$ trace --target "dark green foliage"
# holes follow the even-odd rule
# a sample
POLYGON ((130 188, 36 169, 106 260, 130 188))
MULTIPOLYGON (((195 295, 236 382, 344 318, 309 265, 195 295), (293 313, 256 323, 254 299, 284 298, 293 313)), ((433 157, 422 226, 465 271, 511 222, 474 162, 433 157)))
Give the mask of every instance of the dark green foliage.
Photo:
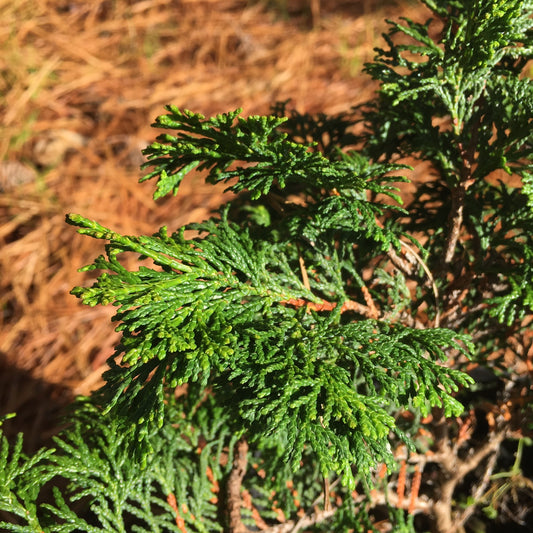
MULTIPOLYGON (((187 419, 183 418, 178 404, 169 399, 170 404, 166 413, 170 423, 147 437, 153 450, 144 469, 133 457, 126 437, 113 417, 105 417, 89 403, 79 403, 71 427, 55 440, 56 449, 39 452, 31 460, 20 455, 21 438, 11 453, 11 459, 3 476, 0 510, 7 510, 21 518, 16 526, 0 521, 0 527, 15 531, 30 531, 143 532, 182 531, 178 525, 181 518, 190 532, 222 531, 217 524, 217 509, 212 500, 214 496, 214 482, 222 478, 224 471, 220 464, 220 456, 232 438, 225 427, 225 417, 220 407, 214 406, 212 400, 206 403, 203 410, 187 419), (54 489, 54 504, 35 505, 36 495, 51 481, 54 489), (174 500, 179 503, 176 511, 174 500)), ((2 452, 3 465, 8 448, 4 438, 2 452)))
POLYGON ((368 129, 365 152, 378 159, 393 155, 415 155, 432 163, 438 179, 419 188, 406 225, 413 231, 424 231, 428 238, 428 264, 434 272, 442 271, 444 261, 452 272, 454 282, 443 288, 449 304, 451 291, 472 287, 462 304, 469 312, 448 323, 454 329, 459 327, 478 332, 480 323, 499 329, 492 317, 507 327, 516 323, 532 310, 533 296, 531 272, 533 214, 530 189, 533 152, 533 85, 529 78, 518 78, 533 51, 532 26, 533 3, 526 1, 492 0, 487 2, 424 2, 439 16, 444 18, 444 27, 438 32, 431 20, 422 25, 405 19, 404 24, 391 22, 391 29, 387 39, 391 49, 378 51, 375 62, 365 68, 371 75, 382 82, 379 98, 365 113, 368 129), (505 178, 503 173, 519 175, 525 187, 509 187, 498 181, 505 178), (464 222, 458 242, 452 242, 452 219, 464 222), (395 45, 393 39, 398 32, 409 36, 414 44, 395 45), (438 211, 428 212, 428 206, 437 206, 438 211))
MULTIPOLYGON (((194 169, 204 172, 207 183, 225 182, 236 197, 209 220, 170 232, 165 226, 151 236, 124 236, 76 214, 66 218, 81 233, 106 241, 106 252, 83 270, 101 272, 93 285, 72 290, 86 305, 114 304, 121 340, 105 374, 106 385, 87 402, 79 403, 71 426, 56 441, 56 450, 41 451, 32 459, 20 455, 20 441, 10 454, 5 440, 0 459, 5 466, 2 508, 13 515, 14 531, 154 531, 221 531, 228 526, 239 442, 249 446, 236 497, 249 493, 256 507, 240 511, 243 524, 256 525, 257 513, 269 526, 314 510, 329 481, 337 485, 335 514, 315 521, 315 531, 372 530, 370 509, 354 496, 353 489, 377 487, 376 468, 381 463, 394 472, 398 447, 423 448, 416 439, 422 416, 461 417, 464 408, 455 396, 474 381, 463 372, 470 357, 496 370, 500 358, 484 359, 520 342, 533 306, 533 211, 532 138, 533 85, 522 73, 532 54, 532 2, 513 0, 425 0, 436 20, 390 22, 387 45, 365 69, 381 85, 376 99, 349 114, 312 116, 286 111, 285 102, 274 106, 272 117, 242 117, 239 110, 211 118, 170 106, 154 125, 167 130, 147 150, 146 179, 156 181, 155 198, 178 193, 183 178, 194 169), (431 169, 404 206, 400 186, 414 158, 428 162, 431 169), (39 492, 57 484, 49 503, 35 504, 39 492), (132 253, 139 257, 139 268, 128 271, 123 258, 132 253), (362 122, 366 130, 356 137, 354 126, 362 122)), ((389 517, 399 531, 414 532, 414 519, 395 509, 389 517)))
MULTIPOLYGON (((360 155, 330 160, 318 155, 322 170, 320 174, 307 173, 301 187, 311 195, 309 208, 287 206, 275 219, 263 173, 248 172, 233 188, 248 188, 254 198, 262 188, 266 216, 259 234, 248 215, 239 223, 229 223, 227 210, 218 218, 192 227, 203 235, 187 241, 181 231, 169 236, 164 228, 153 237, 124 237, 76 215, 67 220, 81 227, 83 233, 108 240, 107 258, 101 257, 91 267, 113 272, 103 274, 92 288, 78 288, 73 291, 89 304, 114 302, 123 338, 116 357, 123 355, 120 366, 113 362, 101 400, 106 411, 113 409, 135 425, 138 439, 149 433, 152 419, 160 427, 164 422, 164 388, 199 382, 198 394, 209 384, 231 414, 236 435, 246 434, 251 443, 271 436, 285 443, 285 458, 296 470, 306 445, 315 452, 322 474, 342 473, 344 482, 355 487, 352 464, 366 477, 377 461, 394 465, 387 437, 396 427, 390 411, 413 402, 427 414, 429 407, 444 404, 447 415, 459 414, 462 408, 450 394, 469 380, 459 372, 449 370, 436 363, 452 348, 466 353, 458 341, 467 342, 461 335, 445 330, 419 331, 352 314, 346 320, 341 311, 346 302, 355 302, 364 309, 363 269, 390 248, 401 248, 400 233, 376 223, 376 216, 391 208, 363 198, 365 182, 372 191, 377 178, 366 178, 370 164, 364 164, 360 155), (133 251, 153 260, 156 268, 141 267, 138 272, 127 272, 117 259, 118 252, 133 251), (327 174, 336 192, 322 193, 327 174), (297 260, 306 263, 307 287, 297 260), (328 312, 318 310, 326 302, 331 306, 328 312), (308 304, 317 308, 310 314, 308 304)), ((169 165, 194 157, 203 141, 201 135, 218 138, 219 127, 230 133, 224 141, 225 153, 245 153, 240 144, 243 138, 260 154, 279 152, 279 134, 273 136, 272 121, 238 118, 238 129, 251 133, 242 138, 230 124, 236 117, 232 114, 207 121, 172 108, 172 121, 163 123, 176 125, 177 115, 189 136, 186 144, 171 138, 173 158, 155 158, 160 184, 174 176, 174 190, 182 175, 168 173, 169 165)), ((314 155, 302 145, 287 143, 282 155, 298 166, 314 155)), ((226 158, 220 164, 213 159, 209 178, 225 176, 224 169, 234 162, 226 158)), ((157 142, 146 151, 151 154, 162 149, 157 142)), ((375 299, 380 308, 387 303, 375 299)), ((276 180, 277 189, 286 186, 276 180)))
POLYGON ((390 33, 384 37, 392 48, 379 51, 375 62, 366 66, 366 71, 383 83, 373 111, 365 115, 371 126, 366 150, 379 158, 384 154, 416 154, 431 161, 449 186, 457 184, 468 170, 465 165, 470 163, 472 180, 480 180, 498 168, 528 176, 532 154, 531 120, 533 109, 533 90, 530 80, 517 78, 532 54, 531 16, 533 5, 528 1, 490 0, 486 2, 424 2, 438 14, 446 15, 444 27, 434 41, 436 31, 431 20, 422 25, 406 19, 404 24, 392 22, 390 33), (396 33, 403 33, 411 38, 415 44, 397 45, 392 42, 396 33), (469 15, 465 17, 464 9, 469 9, 469 15))
POLYGON ((207 476, 208 467, 214 471, 215 480, 221 477, 219 459, 225 439, 223 427, 224 417, 220 409, 210 410, 211 420, 183 419, 173 406, 167 413, 171 424, 148 436, 153 452, 142 469, 132 456, 124 434, 113 419, 104 419, 94 432, 93 420, 99 414, 89 405, 86 412, 78 413, 75 427, 67 433, 65 438, 56 439, 57 448, 62 452, 54 457, 55 472, 70 482, 67 489, 69 505, 64 505, 64 500, 56 490, 56 506, 46 506, 61 522, 76 524, 76 528, 88 531, 134 531, 138 532, 179 531, 176 520, 178 512, 190 531, 217 531, 216 522, 217 511, 211 500, 213 486, 207 476), (71 507, 77 501, 85 502, 90 516, 87 520, 77 518, 71 507), (173 506, 172 495, 179 504, 178 511, 173 506), (209 440, 200 449, 200 438, 209 440), (91 427, 93 431, 89 436, 86 427, 91 427), (97 528, 88 524, 97 522, 97 528))
MULTIPOLYGON (((0 511, 9 510, 9 521, 0 521, 1 531, 40 532, 86 532, 90 533, 117 532, 151 533, 162 532, 221 532, 223 528, 217 502, 224 498, 222 491, 232 460, 231 451, 236 438, 228 429, 228 418, 225 408, 215 404, 213 396, 194 407, 184 395, 177 400, 167 395, 166 417, 169 423, 147 436, 153 451, 143 468, 130 452, 131 448, 115 417, 104 416, 91 404, 83 400, 78 403, 70 427, 55 439, 55 449, 43 450, 30 459, 20 453, 21 436, 11 451, 4 437, 1 458, 6 467, 1 479, 0 511), (52 487, 52 502, 36 504, 38 497, 52 487), (183 417, 183 411, 192 413, 187 417, 183 417)), ((284 444, 274 438, 261 440, 260 447, 252 449, 249 454, 250 462, 260 461, 244 480, 245 489, 253 491, 255 506, 261 509, 264 520, 276 523, 278 514, 272 510, 275 495, 275 507, 289 516, 299 509, 310 507, 322 490, 321 483, 308 483, 318 476, 307 453, 304 466, 294 474, 282 458, 284 444), (265 478, 257 474, 263 468, 276 474, 265 478), (292 490, 297 491, 300 501, 296 503, 292 490), (293 479, 290 490, 286 479, 293 479)), ((364 515, 356 516, 347 496, 345 508, 325 527, 355 526, 364 515)))

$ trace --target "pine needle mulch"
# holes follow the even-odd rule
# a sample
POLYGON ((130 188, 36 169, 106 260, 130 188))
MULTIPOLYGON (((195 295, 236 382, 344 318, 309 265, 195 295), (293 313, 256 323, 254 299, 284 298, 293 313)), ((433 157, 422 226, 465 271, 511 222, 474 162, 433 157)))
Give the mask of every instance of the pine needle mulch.
POLYGON ((24 429, 28 450, 36 447, 57 428, 57 412, 77 394, 87 394, 101 384, 101 374, 118 338, 110 321, 114 308, 87 308, 68 293, 74 285, 91 283, 91 276, 76 271, 102 252, 102 243, 78 236, 64 221, 65 213, 77 212, 115 230, 131 234, 151 234, 164 224, 171 229, 207 217, 223 198, 223 189, 204 186, 199 175, 186 179, 177 198, 152 202, 153 184, 138 184, 141 149, 157 136, 150 124, 168 102, 208 115, 243 107, 245 114, 266 113, 275 101, 290 99, 300 111, 338 113, 369 98, 374 88, 361 72, 364 61, 369 61, 385 27, 384 17, 415 16, 413 8, 378 0, 321 2, 320 16, 311 17, 307 0, 265 3, 233 0, 162 0, 77 2, 73 0, 0 0, 0 210, 0 413, 18 412, 17 417, 6 425, 8 433, 24 429))

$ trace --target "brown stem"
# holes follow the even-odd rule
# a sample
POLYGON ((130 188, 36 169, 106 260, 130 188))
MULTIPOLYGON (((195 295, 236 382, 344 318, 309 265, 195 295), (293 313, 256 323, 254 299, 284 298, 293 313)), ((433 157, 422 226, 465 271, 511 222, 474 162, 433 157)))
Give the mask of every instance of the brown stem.
POLYGON ((453 188, 451 192, 452 196, 452 205, 448 220, 448 235, 446 241, 444 259, 444 264, 447 265, 451 263, 454 255, 455 250, 459 237, 463 221, 463 216, 466 187, 464 182, 460 182, 457 186, 453 188))
POLYGON ((330 504, 330 484, 328 476, 324 476, 323 481, 324 504, 324 511, 329 511, 331 507, 330 504))
POLYGON ((416 265, 414 261, 412 262, 399 256, 391 245, 387 253, 392 263, 401 271, 406 275, 410 277, 414 274, 415 268, 416 265))
POLYGON ((462 162, 460 172, 459 183, 451 190, 452 194, 452 208, 448 220, 448 236, 446 243, 444 254, 444 265, 449 265, 452 261, 455 250, 463 222, 463 214, 465 201, 466 191, 474 181, 472 176, 474 171, 473 166, 475 161, 475 157, 478 138, 478 131, 481 121, 481 117, 478 117, 472 128, 472 136, 466 148, 459 142, 462 162))
MULTIPOLYGON (((297 308, 305 306, 310 311, 332 311, 337 306, 337 302, 329 302, 324 300, 320 303, 309 302, 309 301, 302 299, 288 299, 280 302, 281 304, 293 306, 297 308)), ((354 311, 370 318, 376 318, 376 313, 380 314, 375 307, 372 309, 364 305, 352 300, 346 300, 341 307, 341 313, 348 311, 354 311)))
POLYGON ((296 523, 295 521, 291 520, 282 524, 279 524, 262 531, 262 533, 296 533, 301 530, 321 523, 335 514, 335 509, 328 510, 330 511, 318 510, 311 514, 306 514, 296 523))
POLYGON ((433 505, 433 510, 436 521, 436 529, 438 533, 454 533, 458 530, 459 522, 453 518, 453 498, 456 487, 468 473, 472 471, 490 454, 497 453, 501 444, 504 439, 506 434, 506 430, 501 430, 491 436, 488 441, 481 446, 465 460, 461 460, 453 453, 452 449, 449 445, 441 449, 442 454, 446 449, 448 453, 441 457, 439 462, 443 471, 443 482, 441 483, 439 496, 435 501, 433 505))
POLYGON ((462 527, 474 513, 481 498, 490 482, 491 476, 497 461, 498 453, 493 453, 488 460, 486 465, 484 474, 479 485, 475 489, 472 494, 472 500, 474 503, 470 505, 461 513, 457 517, 455 521, 456 528, 462 527))
POLYGON ((452 199, 452 206, 448 220, 448 236, 446 241, 444 257, 444 265, 449 265, 452 261, 457 243, 459 238, 461 227, 463 223, 463 215, 466 191, 474 182, 473 176, 476 150, 478 138, 478 129, 480 125, 481 117, 479 116, 473 126, 471 138, 467 147, 463 147, 462 143, 459 143, 459 147, 462 161, 459 182, 451 191, 452 199))
POLYGON ((247 466, 248 443, 243 437, 235 444, 234 453, 233 466, 227 482, 227 501, 229 524, 228 533, 248 533, 249 531, 242 522, 241 515, 242 500, 241 499, 241 491, 242 481, 246 472, 247 466))

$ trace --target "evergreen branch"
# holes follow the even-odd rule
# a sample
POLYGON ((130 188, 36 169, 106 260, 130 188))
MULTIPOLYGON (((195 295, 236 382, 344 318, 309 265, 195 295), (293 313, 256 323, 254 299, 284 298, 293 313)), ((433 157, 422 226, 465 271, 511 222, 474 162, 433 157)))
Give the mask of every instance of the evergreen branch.
MULTIPOLYGON (((471 437, 478 396, 458 395, 475 381, 459 370, 471 356, 497 375, 499 354, 511 346, 521 358, 528 353, 527 331, 533 306, 533 85, 524 70, 533 56, 533 3, 529 0, 423 0, 440 21, 390 20, 386 44, 366 70, 381 86, 376 99, 365 106, 334 116, 301 114, 277 103, 271 116, 242 118, 240 110, 209 118, 169 105, 153 126, 169 130, 146 149, 148 174, 140 181, 156 180, 155 198, 177 193, 184 177, 195 169, 203 172, 208 183, 226 182, 237 198, 215 217, 169 234, 165 226, 152 236, 126 236, 76 214, 66 218, 80 233, 106 241, 105 252, 83 271, 102 271, 92 286, 72 289, 87 305, 114 304, 121 338, 104 377, 107 384, 90 399, 77 402, 70 424, 55 440, 55 447, 26 458, 20 437, 11 449, 3 436, 0 446, 0 528, 11 531, 59 532, 206 533, 264 531, 375 531, 370 512, 380 502, 388 508, 391 529, 414 532, 414 511, 431 514, 437 532, 452 532, 474 513, 475 503, 453 515, 459 482, 487 461, 482 480, 468 493, 481 495, 514 416, 500 417, 486 444, 478 446, 471 437), (399 469, 396 496, 386 485, 385 474, 396 467, 397 444, 412 450, 423 446, 421 429, 430 428, 435 453, 410 457, 414 467, 409 498, 405 495, 407 459, 399 469), (396 163, 406 156, 430 162, 428 175, 414 181, 414 199, 400 190, 398 173, 409 167, 396 163), (437 462, 443 478, 432 477, 434 497, 422 501, 425 461, 437 462), (123 254, 133 254, 142 262, 136 270, 127 269, 123 254), (495 184, 495 170, 514 177, 512 185, 495 184), (353 134, 360 117, 367 127, 361 138, 353 134), (460 397, 471 405, 463 421, 460 397), (400 415, 406 408, 417 412, 411 420, 400 415), (371 488, 381 490, 377 499, 370 501, 371 488), (185 230, 195 230, 196 238, 185 238, 185 230)), ((522 395, 516 409, 524 421, 530 417, 522 395)), ((504 392, 510 395, 519 380, 509 379, 504 392)))
POLYGON ((23 437, 19 434, 15 443, 11 450, 6 438, 0 430, 0 511, 13 519, 9 522, 5 522, 6 516, 3 516, 4 520, 0 520, 0 527, 6 531, 16 531, 23 533, 30 531, 35 532, 43 532, 43 527, 37 511, 36 497, 40 490, 55 474, 46 471, 45 464, 56 451, 52 449, 41 449, 31 457, 27 457, 22 453, 23 437))
MULTIPOLYGON (((146 440, 152 420, 158 427, 164 423, 164 388, 196 382, 204 388, 212 379, 218 399, 235 410, 238 432, 246 430, 252 439, 277 435, 287 439, 286 460, 296 468, 306 443, 315 451, 324 477, 331 470, 344 475, 348 485, 356 483, 350 465, 356 463, 367 476, 377 456, 392 461, 383 439, 392 431, 397 431, 393 418, 387 412, 389 402, 397 402, 398 407, 412 401, 425 413, 431 405, 444 405, 447 413, 458 413, 462 408, 450 394, 468 382, 460 373, 442 368, 425 358, 427 353, 443 357, 442 344, 461 350, 453 333, 433 329, 431 333, 394 329, 373 320, 339 325, 342 312, 355 311, 375 319, 377 310, 363 283, 361 291, 366 307, 339 294, 340 302, 326 302, 312 293, 280 253, 281 248, 252 241, 249 232, 229 223, 224 216, 193 227, 208 234, 204 238, 187 241, 180 232, 169 237, 164 229, 153 237, 125 238, 82 218, 69 219, 97 237, 112 239, 107 246, 108 259, 100 257, 91 268, 106 268, 116 274, 101 276, 93 287, 73 290, 88 303, 108 301, 113 296, 124 337, 116 355, 124 353, 120 366, 113 361, 105 376, 107 383, 100 395, 106 413, 112 409, 134 425, 137 438, 146 440), (116 258, 117 252, 132 251, 151 258, 162 270, 144 268, 137 273, 125 271, 116 258), (362 380, 368 392, 361 393, 353 388, 354 380, 362 380), (380 330, 380 342, 371 337, 380 330)), ((315 253, 318 243, 307 248, 318 265, 336 281, 331 285, 341 291, 343 281, 338 277, 344 249, 335 250, 333 241, 328 263, 315 253)), ((324 289, 328 283, 324 277, 316 286, 324 289)))
POLYGON ((159 117, 153 127, 175 129, 180 132, 177 137, 166 134, 158 137, 158 141, 143 151, 149 160, 143 167, 155 166, 154 170, 148 173, 141 181, 158 178, 157 189, 153 198, 159 198, 171 192, 176 194, 183 177, 193 169, 208 170, 207 180, 212 183, 239 179, 227 189, 237 192, 248 189, 254 200, 268 193, 273 186, 284 188, 288 183, 295 182, 314 187, 322 186, 339 172, 331 162, 318 152, 310 152, 305 145, 289 141, 286 136, 277 129, 285 122, 286 118, 252 116, 245 119, 239 116, 241 109, 206 120, 202 115, 180 110, 174 106, 167 106, 168 114, 159 117), (244 165, 232 167, 237 161, 244 165))
MULTIPOLYGON (((291 444, 286 451, 287 461, 296 466, 300 460, 303 443, 310 442, 324 474, 331 470, 344 475, 346 483, 354 482, 348 465, 357 463, 363 473, 369 472, 373 462, 371 458, 374 453, 386 461, 387 453, 380 443, 383 436, 396 429, 391 418, 386 413, 387 398, 401 403, 412 401, 426 413, 430 405, 444 405, 448 414, 461 412, 462 408, 449 393, 456 390, 456 382, 465 385, 469 382, 461 373, 438 366, 430 360, 416 355, 428 349, 440 358, 444 356, 437 344, 448 342, 455 335, 443 330, 417 331, 391 329, 378 322, 368 321, 340 326, 328 326, 328 318, 321 322, 315 319, 311 331, 297 323, 284 333, 271 324, 260 329, 247 327, 241 334, 252 337, 245 343, 246 351, 255 354, 249 362, 241 361, 240 367, 231 372, 227 379, 233 383, 237 397, 241 397, 241 415, 254 439, 264 435, 284 437, 291 444), (363 396, 353 389, 353 380, 363 380, 368 392, 363 396), (434 392, 437 386, 437 381, 446 390, 438 398, 434 392), (312 346, 312 351, 303 350, 304 346, 312 346), (440 338, 435 345, 430 339, 440 338), (258 364, 264 369, 257 373, 258 364), (279 346, 272 345, 275 338, 279 346), (272 337, 264 334, 270 330, 272 337)), ((232 393, 227 401, 234 401, 232 393)), ((455 343, 457 349, 465 350, 455 343)))
POLYGON ((55 522, 49 523, 50 531, 123 532, 130 531, 152 533, 172 531, 194 533, 209 533, 222 530, 216 523, 217 508, 213 500, 212 483, 208 471, 219 479, 225 474, 219 462, 222 451, 230 439, 225 415, 209 401, 204 405, 205 409, 200 417, 193 415, 191 419, 181 417, 181 407, 169 396, 167 397, 168 415, 174 423, 151 434, 149 438, 153 451, 144 469, 135 459, 124 433, 118 430, 117 421, 107 417, 95 418, 98 411, 91 404, 85 404, 76 414, 74 425, 66 430, 56 441, 58 452, 53 456, 46 471, 69 482, 65 492, 54 489, 55 504, 44 504, 44 508, 55 517, 55 522), (92 525, 74 511, 74 502, 87 502, 93 516, 92 525))

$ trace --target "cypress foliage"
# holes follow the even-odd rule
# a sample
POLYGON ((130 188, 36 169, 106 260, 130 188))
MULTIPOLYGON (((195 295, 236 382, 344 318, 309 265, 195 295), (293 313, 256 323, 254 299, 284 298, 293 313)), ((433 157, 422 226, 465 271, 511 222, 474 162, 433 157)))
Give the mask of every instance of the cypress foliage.
MULTIPOLYGON (((475 382, 465 371, 469 360, 496 370, 486 357, 522 340, 533 305, 532 262, 533 254, 532 83, 523 73, 532 55, 532 2, 515 0, 425 0, 434 20, 390 22, 386 49, 377 49, 375 61, 364 68, 381 85, 375 100, 348 114, 309 116, 286 110, 286 103, 275 104, 269 117, 242 117, 240 109, 210 118, 169 105, 153 126, 167 131, 148 147, 145 180, 155 181, 154 199, 179 193, 181 181, 193 170, 202 171, 208 183, 225 182, 236 198, 203 223, 141 236, 122 235, 80 215, 69 214, 66 221, 83 234, 106 241, 104 254, 82 270, 101 272, 92 286, 72 290, 87 306, 114 304, 121 341, 110 361, 102 390, 76 404, 69 427, 55 439, 55 446, 27 458, 21 452, 21 438, 11 447, 3 437, 0 460, 0 527, 10 531, 118 531, 241 532, 260 529, 268 531, 367 531, 372 528, 371 488, 389 497, 382 477, 397 471, 400 446, 422 453, 419 429, 426 424, 441 455, 446 447, 439 428, 465 413, 457 395, 474 406, 464 391, 475 382), (417 186, 414 199, 403 206, 400 186, 408 157, 430 162, 430 176, 417 186), (497 170, 520 177, 522 186, 512 186, 492 178, 497 170), (134 254, 144 262, 135 270, 124 267, 124 254, 134 254), (38 495, 52 485, 54 494, 43 504, 38 495), (355 135, 358 122, 364 125, 364 133, 355 135)), ((388 518, 399 531, 415 531, 414 518, 391 506, 388 518)), ((435 507, 436 531, 445 531, 453 510, 435 507)), ((520 415, 531 424, 531 415, 525 406, 520 415)))

